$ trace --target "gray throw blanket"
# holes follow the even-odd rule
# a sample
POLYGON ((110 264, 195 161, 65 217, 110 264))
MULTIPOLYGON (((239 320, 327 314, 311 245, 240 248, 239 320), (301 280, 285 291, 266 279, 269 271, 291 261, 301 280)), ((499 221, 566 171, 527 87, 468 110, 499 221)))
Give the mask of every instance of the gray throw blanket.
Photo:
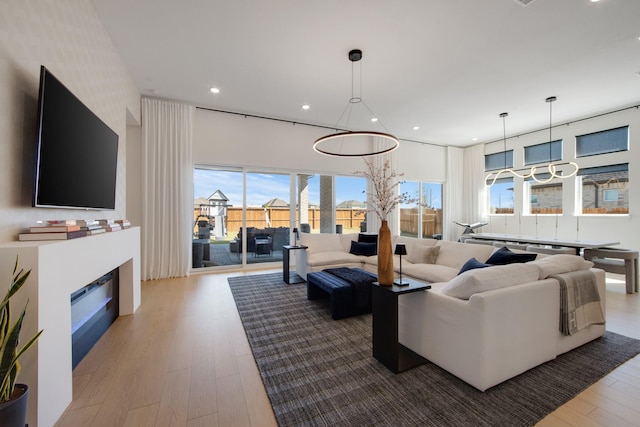
POLYGON ((550 276, 560 282, 560 331, 565 335, 573 335, 589 325, 598 324, 604 324, 605 320, 601 306, 595 275, 590 270, 581 270, 577 271, 550 276))

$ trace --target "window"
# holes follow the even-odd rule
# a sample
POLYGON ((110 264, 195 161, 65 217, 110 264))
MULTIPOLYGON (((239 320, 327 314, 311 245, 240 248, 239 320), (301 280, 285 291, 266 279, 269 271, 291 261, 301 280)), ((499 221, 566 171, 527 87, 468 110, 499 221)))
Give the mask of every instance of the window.
POLYGON ((606 202, 617 202, 619 197, 619 191, 617 190, 604 190, 603 193, 603 200, 606 202))
POLYGON ((578 173, 581 181, 582 214, 629 214, 629 191, 628 164, 619 164, 581 169, 578 173))
POLYGON ((424 238, 441 238, 442 234, 442 194, 443 188, 442 184, 436 183, 427 183, 423 182, 421 185, 421 198, 420 202, 421 214, 421 225, 422 223, 421 236, 424 238))
POLYGON ((530 165, 540 163, 556 161, 562 160, 562 140, 555 140, 557 141, 548 142, 530 146, 524 147, 524 165, 530 165))
POLYGON ((415 200, 413 203, 404 203, 399 206, 400 222, 400 234, 404 236, 428 238, 436 238, 442 236, 442 184, 434 183, 411 181, 405 181, 400 183, 400 192, 415 200))
POLYGON ((487 155, 485 155, 485 171, 499 170, 505 168, 513 168, 513 150, 509 150, 487 155))
POLYGON ((356 233, 366 230, 366 222, 361 228, 361 223, 365 221, 366 205, 366 184, 367 186, 366 178, 361 177, 337 176, 335 181, 336 183, 336 210, 335 214, 336 218, 336 228, 337 232, 345 233, 356 233))
POLYGON ((618 128, 582 135, 576 137, 576 156, 581 157, 609 153, 623 151, 628 151, 629 147, 628 136, 628 126, 618 128))
MULTIPOLYGON (((528 213, 533 214, 562 214, 562 181, 559 177, 544 183, 540 183, 530 178, 525 181, 525 191, 528 192, 530 203, 528 209, 528 213)), ((537 174, 537 179, 544 181, 549 180, 550 174, 537 174)))
POLYGON ((490 214, 514 214, 514 185, 513 178, 498 178, 494 184, 488 187, 489 191, 490 205, 490 214))

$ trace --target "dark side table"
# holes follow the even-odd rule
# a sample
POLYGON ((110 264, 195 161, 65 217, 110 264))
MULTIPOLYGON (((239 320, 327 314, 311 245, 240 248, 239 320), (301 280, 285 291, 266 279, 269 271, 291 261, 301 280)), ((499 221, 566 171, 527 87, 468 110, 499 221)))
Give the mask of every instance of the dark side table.
POLYGON ((428 360, 398 342, 398 296, 403 294, 422 291, 432 288, 430 284, 408 279, 409 285, 403 286, 381 286, 378 282, 374 282, 372 288, 372 311, 373 315, 372 324, 373 348, 373 356, 394 373, 398 373, 422 364, 428 360))
POLYGON ((282 247, 283 255, 283 281, 288 284, 302 283, 305 280, 296 273, 290 276, 290 251, 295 250, 305 250, 309 247, 302 245, 285 245, 282 247))

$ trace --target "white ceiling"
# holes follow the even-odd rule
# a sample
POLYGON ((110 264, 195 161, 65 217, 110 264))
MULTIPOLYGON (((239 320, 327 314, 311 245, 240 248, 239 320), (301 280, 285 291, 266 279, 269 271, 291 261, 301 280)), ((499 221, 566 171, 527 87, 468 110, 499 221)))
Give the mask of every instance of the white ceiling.
POLYGON ((171 0, 91 0, 142 94, 183 101, 199 106, 314 124, 385 131, 367 121, 358 121, 361 108, 355 107, 352 119, 337 121, 350 99, 352 66, 346 55, 353 48, 363 49, 363 60, 354 67, 359 82, 358 66, 362 66, 362 98, 390 133, 404 139, 448 145, 465 146, 503 138, 501 112, 510 112, 506 122, 507 136, 549 126, 548 96, 558 96, 553 108, 554 124, 637 104, 640 100, 640 0, 534 0, 524 7, 519 0, 171 0), (216 85, 222 92, 213 96, 208 88, 216 85), (300 108, 304 103, 312 107, 305 112, 300 108))

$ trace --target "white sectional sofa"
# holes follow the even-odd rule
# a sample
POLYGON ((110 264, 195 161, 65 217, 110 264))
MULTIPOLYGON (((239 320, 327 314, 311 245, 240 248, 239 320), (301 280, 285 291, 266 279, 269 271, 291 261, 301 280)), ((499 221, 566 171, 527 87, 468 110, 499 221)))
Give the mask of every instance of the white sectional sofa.
MULTIPOLYGON (((407 255, 402 258, 403 276, 427 282, 441 282, 450 280, 456 276, 466 261, 473 257, 482 262, 486 261, 497 248, 487 245, 472 245, 432 239, 422 239, 400 236, 392 236, 392 247, 401 242, 406 245, 407 255), (422 262, 435 255, 435 263, 428 263, 422 262)), ((350 253, 352 242, 358 242, 358 233, 348 234, 320 234, 300 233, 300 244, 308 247, 307 251, 296 251, 296 272, 306 280, 306 273, 320 271, 327 268, 338 267, 360 268, 372 272, 377 273, 377 256, 371 256, 357 255, 350 253)), ((399 256, 394 256, 394 268, 399 274, 399 256)))
MULTIPOLYGON (((603 335, 605 331, 604 322, 590 325, 570 336, 560 333, 560 284, 552 275, 590 269, 594 273, 598 290, 603 319, 605 314, 605 272, 591 268, 594 264, 576 255, 538 255, 538 259, 530 262, 475 269, 459 274, 461 268, 471 257, 483 263, 499 248, 490 246, 396 236, 392 244, 403 243, 407 245, 407 255, 403 257, 403 276, 433 283, 429 291, 408 294, 399 296, 399 342, 478 389, 483 391, 603 335)), ((306 273, 339 266, 364 269, 375 273, 377 257, 349 254, 352 242, 358 240, 358 234, 333 235, 301 234, 301 243, 309 248, 297 259, 296 270, 306 278, 306 273)), ((400 262, 396 259, 393 265, 397 271, 400 262)))

